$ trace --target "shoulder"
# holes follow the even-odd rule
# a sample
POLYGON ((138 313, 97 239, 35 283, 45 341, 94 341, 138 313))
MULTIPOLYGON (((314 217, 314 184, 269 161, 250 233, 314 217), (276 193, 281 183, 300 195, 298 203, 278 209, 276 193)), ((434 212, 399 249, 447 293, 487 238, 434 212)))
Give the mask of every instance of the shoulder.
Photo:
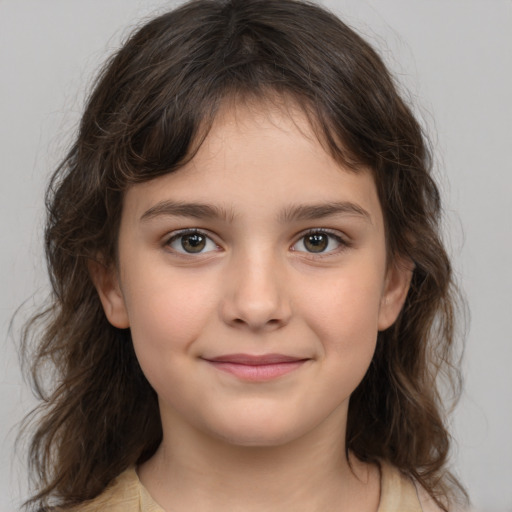
POLYGON ((398 469, 386 462, 381 462, 381 498, 378 512, 443 512, 440 508, 423 488, 417 484, 409 477, 400 472, 398 469))
POLYGON ((110 512, 159 512, 161 509, 144 506, 144 494, 140 482, 136 473, 135 468, 131 467, 118 476, 99 496, 74 508, 71 512, 103 512, 107 510, 110 512))
POLYGON ((418 498, 421 504, 423 512, 442 512, 442 509, 437 505, 433 499, 423 487, 417 483, 415 483, 416 490, 417 492, 418 498))

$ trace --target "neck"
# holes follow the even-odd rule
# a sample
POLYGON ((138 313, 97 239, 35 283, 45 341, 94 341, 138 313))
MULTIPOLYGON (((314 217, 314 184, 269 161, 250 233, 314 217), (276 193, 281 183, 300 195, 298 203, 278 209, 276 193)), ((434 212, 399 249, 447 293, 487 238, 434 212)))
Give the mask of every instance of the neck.
POLYGON ((250 512, 254 510, 308 512, 312 510, 335 510, 341 512, 345 510, 376 511, 379 499, 379 474, 376 468, 362 463, 352 456, 347 459, 345 452, 344 433, 340 431, 338 423, 328 422, 301 437, 290 442, 273 446, 239 446, 207 435, 189 426, 181 428, 174 423, 172 431, 164 428, 164 432, 173 432, 166 436, 155 455, 138 470, 141 481, 155 500, 167 511, 193 510, 199 512, 214 512, 218 510, 226 510, 250 512))

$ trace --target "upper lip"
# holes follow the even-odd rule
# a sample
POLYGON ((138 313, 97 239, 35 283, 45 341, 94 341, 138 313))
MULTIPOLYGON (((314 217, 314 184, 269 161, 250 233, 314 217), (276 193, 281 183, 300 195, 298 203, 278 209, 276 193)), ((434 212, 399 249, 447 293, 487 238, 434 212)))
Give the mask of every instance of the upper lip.
POLYGON ((253 355, 247 354, 229 354, 213 357, 208 357, 203 359, 211 362, 228 363, 248 365, 254 365, 252 366, 274 364, 295 362, 307 360, 308 358, 276 354, 253 355))

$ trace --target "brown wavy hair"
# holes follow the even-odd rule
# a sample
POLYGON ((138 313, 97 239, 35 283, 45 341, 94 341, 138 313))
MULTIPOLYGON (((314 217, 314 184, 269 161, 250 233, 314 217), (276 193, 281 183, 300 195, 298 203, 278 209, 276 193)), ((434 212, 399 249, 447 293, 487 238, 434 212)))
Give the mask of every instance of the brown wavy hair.
POLYGON ((116 241, 126 187, 175 171, 194 156, 223 101, 274 98, 290 99, 304 110, 324 147, 340 162, 357 172, 361 166, 372 169, 384 214, 389 257, 403 256, 415 263, 412 282, 403 310, 394 326, 379 334, 377 349, 368 372, 350 399, 346 445, 362 461, 387 461, 420 483, 445 511, 462 488, 447 469, 450 441, 441 393, 451 389, 455 399, 461 387, 455 331, 456 295, 450 262, 440 237, 441 208, 439 191, 432 177, 431 153, 424 134, 379 56, 362 38, 330 12, 311 3, 293 0, 195 0, 153 19, 137 30, 105 64, 89 97, 74 145, 52 177, 47 192, 46 254, 52 291, 48 306, 25 326, 22 349, 30 364, 32 383, 41 403, 36 412, 30 448, 30 466, 38 487, 26 508, 47 510, 56 505, 65 510, 96 496, 124 469, 149 459, 159 445, 162 433, 156 394, 143 375, 133 351, 129 330, 119 330, 108 323, 88 270, 88 262, 101 255, 105 265, 116 264, 116 241))

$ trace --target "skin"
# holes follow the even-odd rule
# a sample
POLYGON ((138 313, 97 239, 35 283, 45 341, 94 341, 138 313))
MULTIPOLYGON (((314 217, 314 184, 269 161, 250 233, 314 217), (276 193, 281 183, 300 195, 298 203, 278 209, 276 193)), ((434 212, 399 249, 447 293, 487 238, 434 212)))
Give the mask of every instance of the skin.
POLYGON ((126 192, 119 234, 119 268, 93 267, 92 273, 109 322, 120 328, 130 327, 136 353, 144 373, 158 394, 164 434, 163 442, 153 458, 137 469, 141 480, 155 500, 167 511, 338 510, 377 511, 380 491, 378 469, 351 458, 352 469, 346 460, 344 439, 349 398, 365 374, 374 353, 378 332, 392 325, 405 301, 410 279, 408 267, 387 261, 383 215, 372 175, 367 171, 354 172, 343 168, 326 153, 300 111, 262 104, 225 107, 218 115, 210 133, 194 158, 178 171, 132 187, 126 192), (228 354, 281 354, 302 360, 296 369, 270 380, 248 380, 219 369, 210 359, 228 354), (201 212, 198 208, 176 209, 177 204, 207 204, 216 211, 201 212), (201 252, 187 253, 193 241, 206 242, 201 252), (184 236, 183 229, 200 231, 184 236))

